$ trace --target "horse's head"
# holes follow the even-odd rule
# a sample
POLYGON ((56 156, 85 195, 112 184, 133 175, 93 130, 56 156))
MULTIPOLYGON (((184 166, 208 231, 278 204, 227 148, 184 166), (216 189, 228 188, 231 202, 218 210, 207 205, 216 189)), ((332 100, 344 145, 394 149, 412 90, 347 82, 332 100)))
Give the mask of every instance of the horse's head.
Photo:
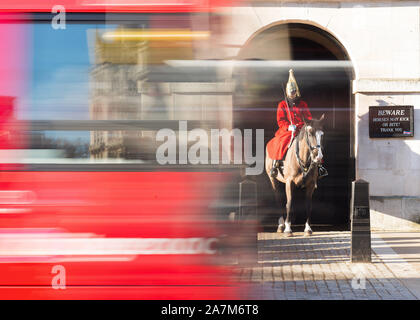
POLYGON ((323 144, 323 137, 324 133, 323 130, 323 126, 325 118, 324 114, 318 119, 309 120, 305 120, 304 132, 302 132, 306 137, 306 141, 310 149, 311 160, 316 163, 321 163, 323 158, 323 152, 322 154, 323 144))

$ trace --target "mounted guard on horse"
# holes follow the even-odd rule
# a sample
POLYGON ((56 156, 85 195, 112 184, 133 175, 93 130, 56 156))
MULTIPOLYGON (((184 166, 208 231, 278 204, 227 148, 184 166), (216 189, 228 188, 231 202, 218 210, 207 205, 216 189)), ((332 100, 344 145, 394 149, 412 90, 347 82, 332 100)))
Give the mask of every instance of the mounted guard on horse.
POLYGON ((322 145, 324 114, 319 120, 313 119, 306 102, 300 99, 300 93, 292 69, 289 72, 289 80, 286 87, 286 95, 285 99, 279 103, 277 111, 277 121, 279 128, 272 139, 268 143, 266 147, 266 153, 265 168, 275 193, 276 198, 281 204, 279 188, 280 183, 284 183, 287 200, 286 207, 286 215, 281 216, 279 220, 278 232, 283 232, 288 236, 292 236, 291 222, 291 218, 293 210, 292 203, 295 188, 300 188, 305 189, 305 203, 307 216, 304 234, 308 236, 312 234, 311 224, 312 202, 312 195, 317 186, 317 180, 328 175, 327 171, 322 164, 323 160, 322 145))
MULTIPOLYGON (((277 121, 279 128, 276 132, 274 137, 268 142, 267 146, 268 156, 274 160, 270 174, 274 179, 279 172, 283 175, 283 162, 287 152, 291 145, 294 139, 298 134, 300 130, 305 123, 305 120, 312 120, 311 112, 309 111, 307 103, 301 99, 300 92, 292 70, 291 68, 289 71, 289 78, 286 87, 286 98, 278 104, 277 115, 277 121)), ((324 177, 328 175, 327 171, 322 164, 319 164, 318 171, 319 171, 318 178, 324 177)))

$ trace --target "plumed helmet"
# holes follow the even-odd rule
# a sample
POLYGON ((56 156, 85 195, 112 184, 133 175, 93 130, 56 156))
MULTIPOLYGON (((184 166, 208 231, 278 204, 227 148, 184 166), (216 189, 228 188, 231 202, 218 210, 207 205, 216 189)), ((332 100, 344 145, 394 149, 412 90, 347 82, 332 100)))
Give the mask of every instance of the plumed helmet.
POLYGON ((289 72, 289 78, 286 87, 286 93, 289 98, 293 92, 296 92, 296 97, 300 97, 301 96, 300 93, 299 88, 298 86, 292 69, 290 69, 289 72))

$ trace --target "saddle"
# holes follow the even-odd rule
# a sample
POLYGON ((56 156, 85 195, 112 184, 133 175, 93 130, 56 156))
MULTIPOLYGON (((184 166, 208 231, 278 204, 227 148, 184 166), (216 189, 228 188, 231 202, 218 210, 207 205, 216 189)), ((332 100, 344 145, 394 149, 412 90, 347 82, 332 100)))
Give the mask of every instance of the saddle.
POLYGON ((283 157, 281 160, 274 160, 273 162, 273 166, 270 172, 270 174, 274 179, 277 175, 277 169, 279 173, 280 171, 281 176, 284 177, 283 171, 284 167, 284 159, 285 159, 290 148, 297 134, 294 134, 292 138, 283 157))

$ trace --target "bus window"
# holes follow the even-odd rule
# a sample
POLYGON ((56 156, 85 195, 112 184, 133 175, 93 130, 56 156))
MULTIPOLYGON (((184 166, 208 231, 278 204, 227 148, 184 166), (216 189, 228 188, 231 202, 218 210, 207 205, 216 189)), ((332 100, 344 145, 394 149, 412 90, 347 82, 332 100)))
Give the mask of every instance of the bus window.
POLYGON ((209 37, 209 31, 192 29, 191 16, 179 14, 176 18, 163 15, 141 16, 133 22, 119 21, 108 22, 74 21, 70 20, 65 29, 55 29, 45 21, 36 21, 27 26, 32 42, 30 61, 27 72, 29 76, 28 90, 23 100, 24 107, 19 109, 18 120, 26 121, 27 126, 21 126, 25 131, 28 144, 20 162, 27 163, 87 163, 104 162, 109 163, 122 162, 150 163, 156 160, 156 132, 161 129, 173 128, 177 134, 178 122, 182 120, 189 121, 189 130, 195 127, 207 130, 211 128, 230 128, 231 90, 221 87, 215 68, 189 68, 172 66, 170 61, 193 60, 195 50, 206 43, 209 37), (130 130, 124 121, 130 121, 130 130))

